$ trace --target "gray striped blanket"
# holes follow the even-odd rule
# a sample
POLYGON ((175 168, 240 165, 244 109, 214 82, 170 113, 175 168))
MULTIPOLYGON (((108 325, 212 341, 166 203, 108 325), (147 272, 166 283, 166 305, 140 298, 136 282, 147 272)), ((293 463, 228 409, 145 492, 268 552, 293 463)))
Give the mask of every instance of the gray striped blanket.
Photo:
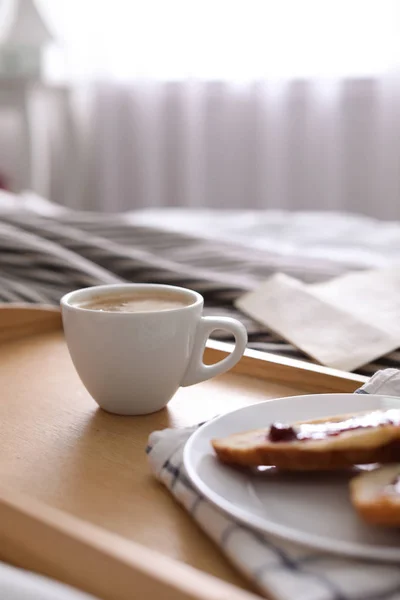
MULTIPOLYGON (((158 224, 147 225, 139 222, 131 215, 101 215, 62 210, 45 214, 24 208, 2 210, 0 202, 0 301, 57 304, 64 293, 77 288, 106 283, 131 282, 154 282, 185 286, 198 291, 205 297, 205 314, 225 314, 241 319, 248 329, 250 348, 303 359, 308 359, 302 353, 260 325, 237 311, 233 305, 234 299, 244 292, 253 288, 274 272, 280 271, 307 281, 320 281, 343 272, 345 268, 326 260, 285 258, 281 255, 265 249, 259 250, 208 235, 190 234, 163 227, 162 218, 158 224)), ((361 372, 370 373, 382 367, 400 366, 400 351, 383 358, 375 364, 366 366, 361 372)))

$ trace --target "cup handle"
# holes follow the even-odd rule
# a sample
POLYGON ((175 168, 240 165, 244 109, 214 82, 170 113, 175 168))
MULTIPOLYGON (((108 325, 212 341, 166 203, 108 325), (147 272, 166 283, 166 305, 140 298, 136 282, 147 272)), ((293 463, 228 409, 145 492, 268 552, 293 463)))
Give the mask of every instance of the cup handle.
POLYGON ((197 327, 195 339, 190 361, 183 379, 181 386, 189 386, 204 381, 229 370, 239 361, 245 350, 247 342, 247 331, 243 324, 233 318, 225 317, 202 317, 197 327), (235 341, 235 345, 231 354, 215 364, 211 365, 205 365, 202 359, 205 346, 210 334, 217 329, 223 329, 233 334, 235 341))

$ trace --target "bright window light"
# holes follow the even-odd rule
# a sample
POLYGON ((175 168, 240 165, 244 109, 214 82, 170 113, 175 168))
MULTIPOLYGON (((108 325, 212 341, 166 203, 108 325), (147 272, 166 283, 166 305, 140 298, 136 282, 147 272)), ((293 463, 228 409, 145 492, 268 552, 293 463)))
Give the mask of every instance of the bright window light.
MULTIPOLYGON (((400 19, 400 2, 394 0, 119 0, 39 0, 39 4, 53 29, 62 41, 68 60, 68 73, 73 78, 101 77, 105 76, 120 80, 136 78, 151 78, 165 80, 189 78, 242 80, 271 78, 338 77, 363 77, 385 72, 395 68, 400 61, 398 26, 400 19)), ((53 60, 53 71, 59 69, 53 60)))

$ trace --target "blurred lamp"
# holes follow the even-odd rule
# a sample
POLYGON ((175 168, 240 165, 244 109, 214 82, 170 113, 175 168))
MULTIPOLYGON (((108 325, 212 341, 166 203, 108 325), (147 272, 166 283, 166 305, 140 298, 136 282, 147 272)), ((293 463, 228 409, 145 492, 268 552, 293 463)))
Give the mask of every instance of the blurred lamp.
POLYGON ((3 8, 0 14, 0 78, 11 78, 40 79, 42 74, 43 52, 49 43, 54 41, 54 38, 42 17, 34 0, 3 0, 3 8))

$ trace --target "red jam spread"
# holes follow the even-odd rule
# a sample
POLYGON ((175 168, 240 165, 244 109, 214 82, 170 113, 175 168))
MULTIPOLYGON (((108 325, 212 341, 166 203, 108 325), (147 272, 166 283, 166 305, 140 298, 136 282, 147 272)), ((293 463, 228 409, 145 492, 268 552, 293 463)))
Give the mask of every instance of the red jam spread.
POLYGON ((293 441, 297 439, 297 433, 294 427, 286 425, 280 423, 276 423, 271 426, 269 432, 269 440, 273 442, 293 441))
MULTIPOLYGON (((272 424, 267 435, 268 440, 272 442, 283 442, 307 440, 321 440, 333 436, 337 436, 343 433, 359 429, 363 429, 388 425, 400 426, 400 409, 390 409, 385 411, 375 411, 351 417, 341 421, 329 421, 322 423, 315 423, 295 425, 295 426, 278 423, 272 424)), ((400 479, 399 481, 399 492, 400 490, 400 479)))

